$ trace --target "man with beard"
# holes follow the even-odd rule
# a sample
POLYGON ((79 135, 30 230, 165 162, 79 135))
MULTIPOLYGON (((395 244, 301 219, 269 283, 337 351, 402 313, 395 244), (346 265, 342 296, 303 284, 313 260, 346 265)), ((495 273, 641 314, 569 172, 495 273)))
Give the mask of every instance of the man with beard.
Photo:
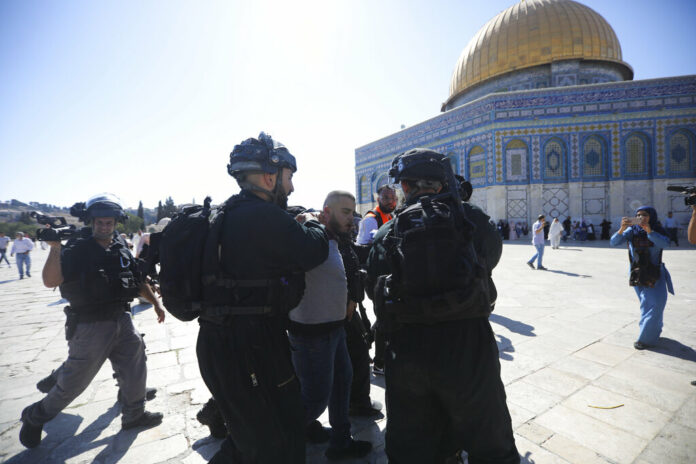
POLYGON ((360 223, 357 241, 358 245, 366 245, 372 242, 375 232, 385 223, 392 219, 392 213, 396 207, 396 193, 394 187, 390 185, 385 185, 378 188, 378 206, 372 210, 368 212, 360 223))
POLYGON ((163 414, 145 411, 147 367, 145 349, 142 338, 133 325, 129 302, 139 294, 153 304, 160 324, 165 318, 163 308, 139 273, 136 262, 123 239, 115 230, 118 221, 124 221, 127 217, 118 199, 112 194, 102 194, 91 198, 83 207, 83 220, 92 226, 83 237, 73 238, 63 247, 57 236, 55 241, 49 241, 50 251, 42 273, 44 286, 51 288, 59 287, 61 296, 69 301, 70 306, 66 307, 66 335, 70 355, 58 371, 56 383, 42 400, 25 408, 21 415, 20 441, 26 448, 34 448, 40 444, 43 425, 55 417, 87 388, 106 360, 110 360, 115 371, 119 374, 122 429, 157 426, 162 420, 163 414))
POLYGON ((298 304, 302 292, 304 272, 317 266, 326 260, 328 252, 328 240, 323 226, 313 218, 300 225, 286 210, 288 195, 294 191, 292 177, 297 168, 295 159, 288 149, 262 132, 258 138, 250 138, 235 146, 230 156, 228 172, 239 184, 241 191, 226 202, 219 245, 220 277, 204 285, 203 292, 216 292, 220 299, 213 305, 206 305, 205 295, 199 320, 200 328, 197 345, 197 356, 202 377, 217 403, 227 426, 228 436, 210 463, 246 463, 267 464, 284 463, 301 464, 305 462, 304 414, 299 384, 292 364, 286 331, 288 310, 298 304))
POLYGON ((318 441, 321 430, 316 421, 328 405, 331 430, 326 457, 331 460, 362 457, 369 453, 372 447, 369 442, 352 440, 348 415, 353 370, 347 348, 344 320, 354 312, 356 305, 348 296, 346 273, 337 241, 350 240, 355 204, 354 195, 344 191, 331 191, 324 202, 322 221, 326 226, 329 238, 329 253, 326 260, 305 275, 305 292, 298 306, 290 312, 289 338, 292 351, 292 361, 300 381, 308 438, 312 441, 318 441))

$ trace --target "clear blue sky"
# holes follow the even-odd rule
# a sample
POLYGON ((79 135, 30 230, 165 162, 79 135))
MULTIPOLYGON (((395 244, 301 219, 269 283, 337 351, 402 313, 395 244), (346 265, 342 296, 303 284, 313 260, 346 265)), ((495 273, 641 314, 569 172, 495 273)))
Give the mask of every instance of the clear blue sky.
MULTIPOLYGON (((229 153, 235 144, 264 130, 287 145, 299 162, 291 204, 319 207, 329 189, 354 190, 354 149, 398 130, 401 124, 411 125, 439 114, 440 104, 447 98, 451 73, 462 49, 484 23, 514 2, 501 0, 417 1, 394 0, 298 1, 56 1, 2 0, 0 8, 0 200, 18 199, 68 206, 104 190, 120 195, 126 206, 135 207, 141 199, 147 208, 171 195, 178 204, 211 195, 216 203, 238 190, 226 171, 229 153)), ((696 74, 696 48, 694 44, 696 0, 584 0, 613 26, 622 46, 624 60, 633 67, 636 79, 696 74)))

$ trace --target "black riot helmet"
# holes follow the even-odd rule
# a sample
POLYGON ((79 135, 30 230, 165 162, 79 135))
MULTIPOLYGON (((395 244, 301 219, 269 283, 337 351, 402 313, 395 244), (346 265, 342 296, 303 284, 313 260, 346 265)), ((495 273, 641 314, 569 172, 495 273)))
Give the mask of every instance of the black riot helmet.
POLYGON ((90 198, 84 205, 84 210, 85 212, 83 221, 85 221, 100 217, 114 217, 116 221, 123 222, 127 219, 127 216, 118 197, 110 193, 101 193, 90 198))
POLYGON ((389 175, 396 182, 403 180, 425 180, 445 182, 447 177, 443 162, 446 158, 446 156, 436 151, 424 148, 415 148, 398 155, 393 159, 391 167, 389 171, 389 175))
POLYGON ((248 172, 265 172, 271 174, 277 174, 281 168, 287 168, 295 172, 297 167, 295 158, 283 144, 273 140, 271 136, 261 132, 258 139, 252 138, 247 139, 240 144, 236 145, 230 155, 230 162, 227 167, 229 174, 234 177, 239 173, 248 172))

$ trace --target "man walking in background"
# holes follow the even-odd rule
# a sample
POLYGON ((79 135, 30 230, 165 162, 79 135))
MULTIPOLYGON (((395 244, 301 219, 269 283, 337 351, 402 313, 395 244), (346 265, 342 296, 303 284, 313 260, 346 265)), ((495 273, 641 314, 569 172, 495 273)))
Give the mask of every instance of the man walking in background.
POLYGON ((545 243, 544 234, 544 228, 546 224, 545 217, 544 215, 539 215, 537 220, 532 227, 532 243, 536 250, 536 252, 531 259, 527 261, 527 265, 532 269, 535 269, 533 263, 536 258, 537 261, 537 265, 536 269, 541 270, 546 270, 542 263, 545 243))
POLYGON ((24 273, 26 272, 27 277, 31 277, 30 271, 31 267, 31 262, 30 253, 33 249, 34 245, 31 239, 25 237, 24 233, 19 230, 16 234, 16 239, 13 244, 11 256, 17 255, 16 261, 19 272, 20 279, 24 279, 24 273))

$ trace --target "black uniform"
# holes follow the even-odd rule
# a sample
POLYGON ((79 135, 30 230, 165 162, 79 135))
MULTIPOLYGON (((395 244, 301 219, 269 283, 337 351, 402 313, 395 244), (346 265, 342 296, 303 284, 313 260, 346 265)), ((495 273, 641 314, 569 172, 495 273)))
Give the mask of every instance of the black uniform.
MULTIPOLYGON (((267 315, 217 316, 201 315, 197 351, 202 377, 218 403, 228 428, 229 436, 223 443, 220 451, 211 462, 257 463, 305 463, 305 433, 304 414, 299 385, 291 361, 286 331, 286 316, 280 309, 281 301, 271 301, 274 311, 267 315)), ((328 257, 328 239, 322 226, 312 221, 300 226, 294 218, 279 207, 243 189, 234 205, 226 213, 221 244, 221 265, 223 272, 237 279, 273 279, 308 270, 322 263, 328 257)), ((239 306, 255 306, 269 300, 268 292, 258 288, 239 290, 239 306)))
MULTIPOLYGON (((440 463, 460 450, 467 450, 469 463, 519 463, 519 457, 514 441, 504 388, 501 380, 497 345, 488 318, 485 316, 430 324, 400 324, 388 320, 382 321, 387 331, 387 348, 385 368, 387 411, 386 450, 390 463, 440 463)), ((482 210, 465 203, 464 208, 468 217, 475 225, 473 243, 480 261, 490 270, 496 266, 502 253, 501 236, 482 210)), ((386 235, 393 226, 393 221, 377 233, 368 261, 368 294, 372 290, 379 276, 391 273, 384 241, 386 235)), ((491 308, 481 308, 472 312, 489 314, 491 308)), ((411 199, 406 206, 413 204, 417 199, 411 199)))

